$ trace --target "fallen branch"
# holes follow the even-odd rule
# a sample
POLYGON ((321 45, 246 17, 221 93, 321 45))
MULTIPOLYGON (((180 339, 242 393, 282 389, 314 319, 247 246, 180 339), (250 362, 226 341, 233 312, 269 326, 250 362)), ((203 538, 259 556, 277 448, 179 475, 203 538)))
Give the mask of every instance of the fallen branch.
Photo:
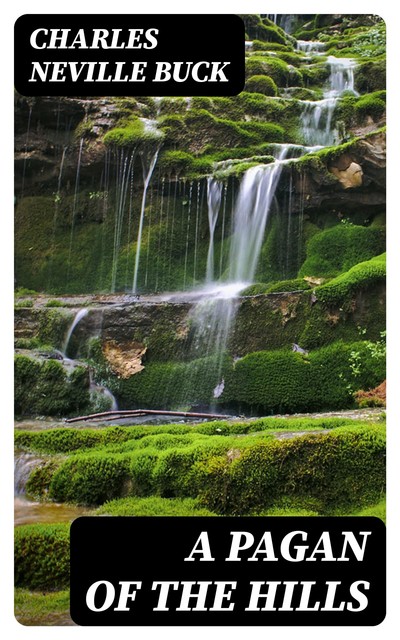
POLYGON ((230 419, 234 416, 228 415, 208 413, 190 412, 160 410, 140 409, 135 410, 117 410, 98 413, 66 419, 65 420, 66 423, 72 423, 80 421, 99 420, 109 421, 114 419, 118 419, 136 416, 155 415, 162 415, 178 417, 184 417, 204 419, 230 419))

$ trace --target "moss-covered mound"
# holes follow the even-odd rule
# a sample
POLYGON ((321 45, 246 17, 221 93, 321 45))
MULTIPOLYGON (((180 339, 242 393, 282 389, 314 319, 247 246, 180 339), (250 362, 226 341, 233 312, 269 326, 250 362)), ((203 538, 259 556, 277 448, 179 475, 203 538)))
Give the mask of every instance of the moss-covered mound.
MULTIPOLYGON (((124 497, 124 502, 103 506, 102 513, 109 512, 131 514, 143 507, 149 513, 166 505, 174 511, 174 503, 131 500, 153 496, 164 498, 198 498, 199 502, 177 504, 188 512, 196 510, 201 504, 216 512, 250 513, 273 505, 284 497, 294 498, 305 507, 308 499, 314 500, 319 513, 328 513, 337 508, 347 509, 372 504, 384 488, 384 428, 360 423, 355 426, 340 426, 328 420, 329 432, 276 440, 273 435, 273 421, 260 423, 248 423, 246 436, 246 425, 225 425, 228 431, 222 436, 224 425, 203 425, 210 430, 209 434, 195 432, 203 427, 196 427, 186 434, 174 434, 175 427, 164 427, 164 433, 138 437, 143 428, 130 428, 130 438, 123 443, 107 445, 97 449, 77 451, 64 460, 54 469, 49 482, 50 495, 53 499, 88 504, 98 504, 124 497)), ((315 430, 324 425, 324 421, 280 421, 274 422, 290 431, 293 423, 294 433, 302 427, 315 430)))
POLYGON ((202 493, 205 504, 216 511, 238 515, 261 509, 273 504, 278 496, 296 497, 297 501, 315 505, 320 512, 331 513, 339 509, 347 510, 354 499, 360 506, 377 501, 384 490, 385 479, 385 448, 383 432, 379 428, 363 430, 355 427, 321 435, 311 435, 280 443, 275 442, 254 445, 232 461, 222 457, 211 460, 201 467, 203 487, 202 493))
POLYGON ((69 525, 64 524, 44 525, 35 524, 17 527, 15 531, 15 587, 26 587, 36 590, 59 590, 69 586, 69 525))
POLYGON ((23 355, 15 355, 15 373, 14 377, 15 389, 15 410, 17 415, 35 415, 68 416, 80 411, 84 411, 90 408, 89 379, 89 373, 86 366, 76 366, 69 375, 59 360, 50 359, 42 361, 23 355))
POLYGON ((349 343, 338 342, 326 347, 306 354, 289 351, 261 351, 249 354, 236 362, 226 382, 224 397, 225 402, 231 402, 243 410, 257 409, 263 412, 291 413, 318 410, 343 409, 354 404, 352 393, 360 388, 371 389, 385 378, 385 358, 383 353, 377 358, 367 342, 349 343), (359 356, 359 366, 356 371, 352 367, 352 358, 355 353, 359 356))
POLYGON ((325 230, 312 236, 307 244, 307 256, 299 272, 299 276, 306 276, 331 277, 347 271, 356 264, 366 261, 381 253, 385 250, 385 234, 384 229, 373 227, 367 227, 345 223, 325 230))

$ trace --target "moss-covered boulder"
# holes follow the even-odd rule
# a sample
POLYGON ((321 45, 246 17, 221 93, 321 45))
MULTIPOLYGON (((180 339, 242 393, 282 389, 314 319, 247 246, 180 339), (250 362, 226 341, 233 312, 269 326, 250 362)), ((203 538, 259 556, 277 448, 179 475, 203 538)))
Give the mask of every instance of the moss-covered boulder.
POLYGON ((90 408, 89 379, 89 372, 87 366, 76 366, 68 373, 59 360, 42 358, 18 353, 15 358, 15 372, 14 376, 15 388, 15 411, 17 415, 31 415, 68 416, 80 411, 84 411, 90 408))
POLYGON ((273 79, 268 76, 262 75, 254 75, 249 78, 246 83, 245 87, 247 91, 252 92, 258 93, 269 96, 276 96, 278 91, 276 84, 273 79))
POLYGON ((69 525, 62 524, 46 525, 37 524, 33 525, 18 526, 15 531, 15 586, 24 587, 35 590, 50 591, 69 587, 69 525))

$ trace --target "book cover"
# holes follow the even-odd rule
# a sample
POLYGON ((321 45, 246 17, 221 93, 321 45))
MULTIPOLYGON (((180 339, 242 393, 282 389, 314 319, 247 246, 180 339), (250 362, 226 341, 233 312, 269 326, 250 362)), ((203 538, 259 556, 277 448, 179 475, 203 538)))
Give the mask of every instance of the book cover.
POLYGON ((15 23, 14 337, 15 341, 15 619, 25 627, 152 627, 252 627, 377 627, 386 614, 386 305, 386 23, 376 13, 281 13, 133 13, 24 13, 15 23))

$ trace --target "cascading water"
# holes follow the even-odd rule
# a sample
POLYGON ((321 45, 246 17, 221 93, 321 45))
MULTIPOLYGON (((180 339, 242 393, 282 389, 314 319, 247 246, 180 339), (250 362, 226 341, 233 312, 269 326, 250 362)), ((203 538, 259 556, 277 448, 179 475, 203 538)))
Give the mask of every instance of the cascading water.
POLYGON ((139 222, 139 227, 137 236, 136 249, 133 283, 132 292, 137 294, 137 286, 140 258, 142 237, 147 193, 148 187, 156 164, 159 151, 158 147, 147 164, 146 159, 148 158, 142 153, 143 181, 143 191, 141 203, 141 208, 139 222))
POLYGON ((301 52, 306 53, 322 54, 325 48, 325 43, 317 41, 312 41, 296 40, 296 49, 301 52))
POLYGON ((81 321, 88 313, 88 308, 81 308, 76 314, 73 321, 70 326, 63 344, 62 352, 65 356, 67 354, 70 341, 76 327, 81 321))
POLYGON ((253 280, 261 251, 266 225, 282 169, 284 159, 287 155, 291 145, 281 145, 277 147, 278 157, 274 163, 253 167, 247 170, 243 176, 233 213, 233 231, 230 242, 228 273, 228 282, 222 285, 215 283, 211 284, 213 279, 213 270, 214 233, 221 202, 223 184, 212 178, 208 178, 208 208, 210 233, 209 256, 207 263, 207 279, 209 283, 203 295, 192 309, 192 331, 194 347, 200 357, 213 357, 213 369, 215 373, 215 385, 213 395, 215 399, 222 395, 224 387, 223 369, 226 350, 230 333, 236 314, 239 302, 238 295, 243 288, 253 280))
POLYGON ((223 184, 214 178, 209 177, 207 181, 207 196, 208 210, 209 232, 210 236, 209 241, 209 246, 207 259, 206 282, 209 283, 214 281, 214 235, 221 203, 222 188, 223 184))
POLYGON ((329 56, 327 62, 330 69, 329 86, 325 92, 323 100, 315 101, 302 101, 304 105, 303 111, 300 118, 302 127, 303 136, 306 143, 310 145, 330 146, 338 143, 338 132, 332 125, 333 116, 338 101, 341 95, 346 91, 352 92, 354 95, 358 95, 354 88, 354 73, 355 63, 353 59, 339 58, 329 56))
POLYGON ((253 281, 264 237, 267 220, 278 183, 282 168, 282 162, 288 153, 288 145, 283 145, 277 160, 269 165, 263 165, 250 168, 243 176, 234 212, 233 220, 234 228, 231 243, 229 265, 229 281, 246 283, 253 281))
POLYGON ((32 471, 44 461, 33 454, 25 453, 21 453, 16 455, 14 462, 14 496, 25 494, 25 490, 26 484, 32 471))

